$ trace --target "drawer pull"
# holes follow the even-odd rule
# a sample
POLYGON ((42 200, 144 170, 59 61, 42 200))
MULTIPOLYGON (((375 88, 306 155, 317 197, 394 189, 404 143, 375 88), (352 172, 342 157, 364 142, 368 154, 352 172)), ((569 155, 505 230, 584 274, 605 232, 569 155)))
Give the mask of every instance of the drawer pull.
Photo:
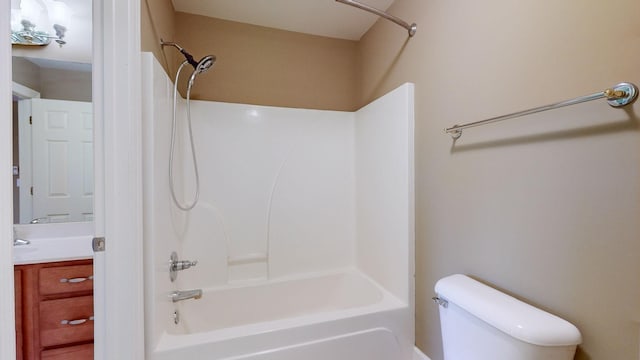
POLYGON ((60 279, 60 283, 80 283, 89 280, 93 280, 93 275, 86 277, 71 278, 71 279, 64 278, 60 279))
POLYGON ((60 322, 62 326, 63 325, 78 325, 86 323, 88 321, 92 321, 94 320, 94 316, 90 316, 89 318, 85 319, 67 320, 63 320, 60 322))

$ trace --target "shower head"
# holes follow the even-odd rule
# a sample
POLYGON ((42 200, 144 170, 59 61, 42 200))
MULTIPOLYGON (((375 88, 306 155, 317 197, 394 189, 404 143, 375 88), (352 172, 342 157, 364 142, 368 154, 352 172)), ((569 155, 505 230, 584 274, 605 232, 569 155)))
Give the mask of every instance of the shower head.
POLYGON ((189 89, 193 84, 195 80, 196 76, 207 71, 215 64, 216 58, 214 55, 207 55, 200 60, 194 67, 194 70, 191 75, 188 84, 189 89))
POLYGON ((215 55, 207 55, 200 60, 195 68, 195 72, 199 74, 202 73, 206 72, 208 70, 213 66, 216 61, 216 59, 215 55))
POLYGON ((212 67, 216 60, 216 57, 213 55, 208 55, 202 58, 200 61, 196 62, 193 56, 187 52, 184 48, 181 47, 177 44, 173 42, 166 42, 161 39, 161 46, 172 46, 179 50, 183 55, 188 63, 195 69, 194 73, 199 74, 205 72, 212 67))

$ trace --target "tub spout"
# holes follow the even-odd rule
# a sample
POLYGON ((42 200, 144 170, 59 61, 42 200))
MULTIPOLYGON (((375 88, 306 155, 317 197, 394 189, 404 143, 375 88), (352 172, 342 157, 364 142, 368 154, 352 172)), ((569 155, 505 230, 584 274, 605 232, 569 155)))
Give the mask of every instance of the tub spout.
POLYGON ((180 301, 190 299, 199 299, 201 298, 203 293, 201 289, 196 289, 192 290, 180 291, 175 291, 171 293, 170 297, 174 303, 180 301))

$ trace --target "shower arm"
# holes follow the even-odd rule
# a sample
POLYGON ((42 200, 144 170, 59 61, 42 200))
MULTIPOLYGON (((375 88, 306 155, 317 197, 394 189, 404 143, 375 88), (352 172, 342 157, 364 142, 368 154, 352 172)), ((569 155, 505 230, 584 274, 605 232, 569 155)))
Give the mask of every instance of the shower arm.
POLYGON ((176 48, 180 51, 184 51, 184 49, 176 43, 174 42, 165 42, 161 37, 160 42, 161 47, 168 46, 172 46, 176 48))
POLYGON ((198 64, 198 63, 191 54, 190 54, 183 48, 176 43, 174 42, 165 42, 161 37, 160 42, 161 47, 168 46, 172 46, 179 50, 187 60, 187 62, 195 68, 197 68, 198 64))

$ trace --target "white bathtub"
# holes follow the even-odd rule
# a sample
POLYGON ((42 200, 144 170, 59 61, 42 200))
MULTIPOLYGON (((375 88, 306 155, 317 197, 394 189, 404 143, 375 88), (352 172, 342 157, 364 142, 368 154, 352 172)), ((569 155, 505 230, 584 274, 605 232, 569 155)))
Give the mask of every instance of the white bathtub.
MULTIPOLYGON (((354 113, 195 101, 191 102, 197 152, 207 159, 200 163, 201 191, 199 204, 187 214, 176 210, 170 199, 167 165, 171 124, 173 83, 151 53, 143 54, 145 95, 143 107, 144 160, 145 326, 145 351, 147 360, 201 359, 306 360, 411 360, 413 356, 414 328, 413 251, 414 247, 413 174, 413 85, 406 84, 354 113), (174 250, 182 259, 199 260, 197 267, 181 272, 176 282, 169 281, 168 258, 174 250), (204 298, 173 304, 167 297, 173 291, 203 288, 204 298), (225 284, 259 278, 269 280, 262 283, 235 287, 225 284), (175 308, 180 311, 181 323, 175 326, 171 317, 175 308), (283 277, 316 272, 295 278, 283 277)), ((188 145, 182 144, 175 155, 183 171, 176 170, 179 193, 191 194, 189 184, 193 184, 188 145)), ((177 109, 183 121, 186 108, 181 98, 177 109)))
POLYGON ((152 357, 158 360, 182 358, 200 359, 305 360, 399 360, 412 358, 413 345, 403 343, 406 334, 401 334, 412 315, 407 306, 354 268, 340 272, 286 279, 245 286, 230 286, 205 290, 202 299, 182 301, 177 307, 180 314, 180 324, 162 335, 152 357))

